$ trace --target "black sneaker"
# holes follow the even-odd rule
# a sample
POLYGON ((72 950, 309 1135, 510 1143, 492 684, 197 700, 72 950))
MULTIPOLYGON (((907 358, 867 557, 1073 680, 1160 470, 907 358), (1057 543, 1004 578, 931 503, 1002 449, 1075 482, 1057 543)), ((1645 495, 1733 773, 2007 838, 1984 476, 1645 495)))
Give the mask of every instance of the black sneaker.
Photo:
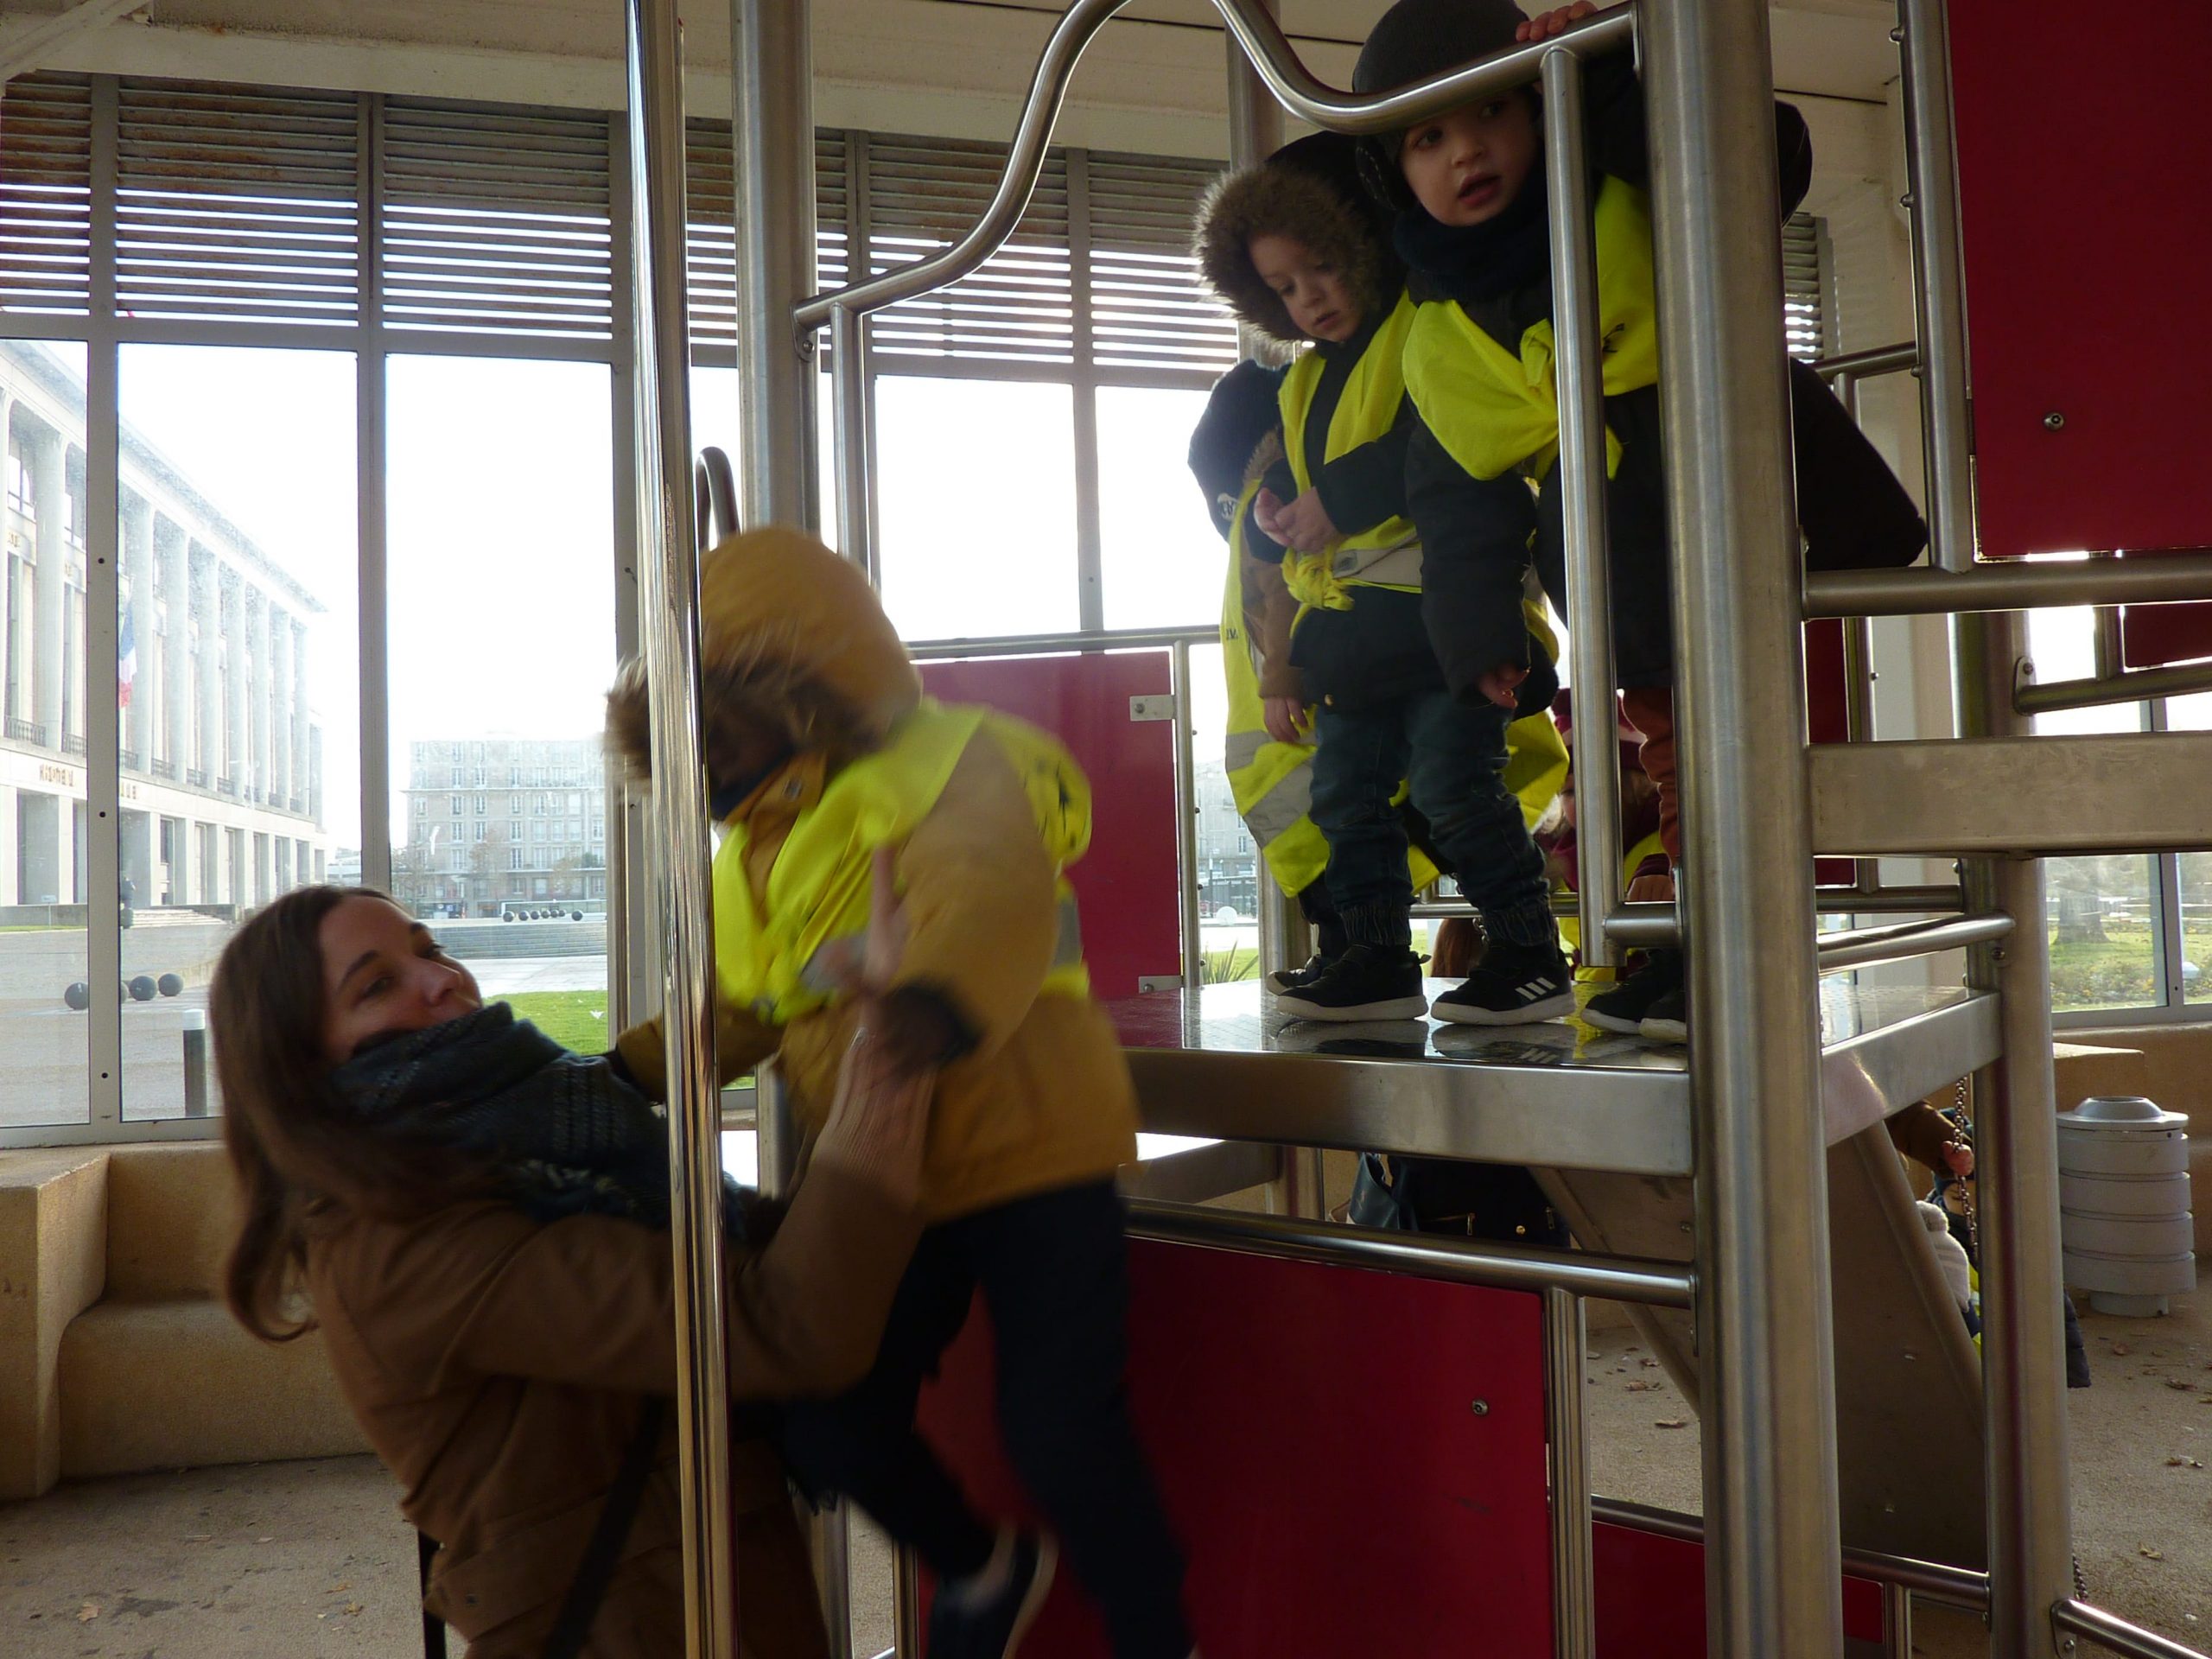
POLYGON ((1421 959, 1410 950, 1356 943, 1313 981, 1277 999, 1280 1011, 1301 1019, 1340 1022, 1404 1020, 1425 1015, 1429 1008, 1423 989, 1421 959))
POLYGON ((1334 963, 1335 958, 1317 953, 1300 967, 1277 969, 1263 978, 1263 987, 1269 995, 1281 996, 1313 983, 1334 963))
POLYGON ((1686 988, 1679 986, 1653 1003, 1640 1025, 1640 1034, 1649 1040, 1686 1045, 1688 1037, 1686 988))
POLYGON ((1643 1020, 1654 1005, 1671 991, 1678 992, 1683 982, 1683 960, 1679 950, 1665 950, 1649 952, 1637 971, 1592 995, 1581 1009, 1582 1020, 1605 1031, 1639 1035, 1643 1020))
POLYGON ((1574 1012, 1572 970, 1555 943, 1527 946, 1492 938, 1476 971, 1459 987, 1437 999, 1431 1012, 1440 1020, 1467 1025, 1495 1026, 1531 1023, 1559 1018, 1574 1012))
POLYGON ((1050 1539, 1039 1534, 1026 1532, 1002 1536, 1001 1545, 1010 1551, 1005 1579, 992 1595, 973 1605, 943 1589, 932 1603, 926 1645, 930 1659, 1013 1659, 1022 1637, 1040 1611, 1051 1586, 1057 1563, 1057 1548, 1050 1539))

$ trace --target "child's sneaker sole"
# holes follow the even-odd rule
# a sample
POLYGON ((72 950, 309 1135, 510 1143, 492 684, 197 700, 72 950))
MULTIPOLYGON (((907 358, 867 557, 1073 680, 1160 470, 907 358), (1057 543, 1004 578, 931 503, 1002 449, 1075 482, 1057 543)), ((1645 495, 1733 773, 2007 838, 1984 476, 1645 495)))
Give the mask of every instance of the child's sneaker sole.
POLYGON ((1688 1035, 1686 1020, 1672 1019, 1646 1018, 1637 1029, 1637 1034, 1653 1041, 1678 1045, 1687 1045, 1688 1035))
POLYGON ((1040 1613, 1050 1592, 1056 1572, 1058 1552, 1057 1543, 1051 1536, 1040 1535, 1037 1540, 1038 1559, 1035 1572, 1018 1611, 1003 1650, 1003 1659, 1014 1659, 1025 1634, 1040 1613))
POLYGON ((1425 995, 1413 995, 1352 1005, 1332 1006, 1305 1001, 1297 992, 1278 997, 1275 1006, 1279 1011, 1301 1020, 1340 1023, 1353 1023, 1417 1019, 1430 1013, 1430 1006, 1425 995))
POLYGON ((1511 1009, 1493 1009, 1440 999, 1430 1010, 1435 1019, 1461 1025, 1495 1027, 1543 1022, 1574 1014, 1575 1000, 1570 987, 1548 998, 1511 1009))
POLYGON ((1586 1004, 1580 1016, 1584 1022, 1600 1029, 1627 1035, 1643 1035, 1643 1021, 1606 1014, 1601 1011, 1594 1012, 1586 1004))

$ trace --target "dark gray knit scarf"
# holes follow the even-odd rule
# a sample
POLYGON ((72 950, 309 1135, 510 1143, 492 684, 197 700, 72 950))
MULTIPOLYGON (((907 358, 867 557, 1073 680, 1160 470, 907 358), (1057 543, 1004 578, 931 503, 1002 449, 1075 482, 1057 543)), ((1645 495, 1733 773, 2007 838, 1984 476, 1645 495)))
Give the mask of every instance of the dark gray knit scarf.
MULTIPOLYGON (((550 1221, 581 1214, 608 1214, 660 1228, 670 1224, 669 1137, 665 1112, 616 1076, 605 1057, 569 1052, 499 1002, 454 1020, 388 1038, 359 1052, 331 1075, 338 1097, 364 1122, 397 1136, 450 1145, 493 1166, 511 1200, 538 1220, 550 1221)), ((723 1212, 734 1236, 744 1235, 750 1195, 724 1177, 723 1212)))

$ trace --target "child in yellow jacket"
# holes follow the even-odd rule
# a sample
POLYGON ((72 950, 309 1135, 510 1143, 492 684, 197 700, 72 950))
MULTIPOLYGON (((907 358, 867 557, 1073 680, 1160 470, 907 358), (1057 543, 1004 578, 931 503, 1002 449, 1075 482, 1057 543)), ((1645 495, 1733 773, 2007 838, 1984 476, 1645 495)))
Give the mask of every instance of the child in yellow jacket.
MULTIPOLYGON (((702 747, 722 840, 714 860, 719 1064, 728 1078, 775 1056, 810 1130, 830 1100, 863 1007, 842 991, 867 926, 873 867, 888 851, 904 922, 897 968, 865 1003, 870 1044, 937 1077, 922 1187, 928 1228, 900 1290, 874 1370, 848 1395, 786 1409, 783 1451, 803 1487, 849 1496, 928 1563, 942 1585, 931 1617, 931 1656, 1009 1656, 1046 1595, 1057 1551, 1049 1537, 994 1529, 977 1518, 913 1426, 918 1393, 982 1290, 996 1335, 1001 1430, 1012 1460, 1104 1615, 1117 1659, 1186 1659, 1192 1647, 1180 1608, 1181 1562, 1125 1411, 1127 1256, 1114 1171, 1134 1154, 1135 1094, 1114 1029, 1090 993, 1065 868, 1088 844, 1089 788, 1056 741, 1015 720, 931 702, 862 572, 808 536, 768 528, 726 541, 701 564, 702 747)), ((633 664, 609 697, 612 745, 640 772, 649 758, 645 681, 633 664)), ((660 1032, 650 1024, 622 1036, 620 1060, 649 1089, 661 1082, 660 1032)))

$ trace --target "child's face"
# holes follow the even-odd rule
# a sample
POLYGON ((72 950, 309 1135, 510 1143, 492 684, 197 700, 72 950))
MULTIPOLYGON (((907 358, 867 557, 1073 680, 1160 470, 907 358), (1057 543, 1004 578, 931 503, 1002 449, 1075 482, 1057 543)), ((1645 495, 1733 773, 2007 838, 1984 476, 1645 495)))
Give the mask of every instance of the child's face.
POLYGON ((1294 326, 1308 337, 1333 343, 1346 341, 1357 332, 1362 317, 1340 271, 1317 259, 1306 245, 1289 237, 1268 232, 1251 238, 1247 250, 1257 275, 1283 302, 1294 326))
POLYGON ((1409 188, 1425 210, 1443 225, 1462 227, 1481 225, 1498 216, 1517 198, 1539 156, 1540 137, 1532 102, 1524 93, 1516 92, 1496 99, 1462 106, 1408 130, 1401 147, 1400 165, 1409 188))

